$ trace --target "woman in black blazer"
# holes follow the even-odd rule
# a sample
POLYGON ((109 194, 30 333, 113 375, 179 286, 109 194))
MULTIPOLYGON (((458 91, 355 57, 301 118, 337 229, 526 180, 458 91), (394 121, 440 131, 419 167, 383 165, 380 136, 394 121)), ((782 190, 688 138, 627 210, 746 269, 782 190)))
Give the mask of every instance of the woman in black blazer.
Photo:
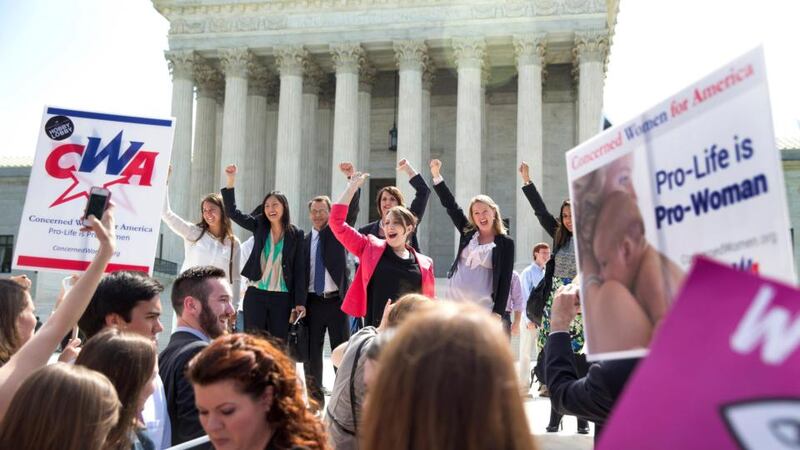
POLYGON ((435 159, 429 162, 434 185, 434 189, 460 235, 458 252, 449 272, 445 298, 457 301, 472 301, 486 308, 501 318, 506 313, 513 270, 514 258, 514 240, 508 235, 497 204, 487 195, 478 195, 469 202, 469 217, 465 216, 440 174, 441 161, 435 159))
POLYGON ((241 273, 245 277, 251 281, 244 297, 244 330, 266 331, 273 336, 285 341, 288 336, 290 315, 293 309, 299 314, 305 312, 307 288, 305 260, 303 256, 304 232, 290 222, 290 214, 287 199, 281 192, 273 191, 267 194, 261 206, 250 214, 243 213, 236 207, 234 186, 237 169, 235 165, 226 166, 227 186, 221 190, 226 213, 238 225, 252 232, 254 237, 253 250, 241 273))

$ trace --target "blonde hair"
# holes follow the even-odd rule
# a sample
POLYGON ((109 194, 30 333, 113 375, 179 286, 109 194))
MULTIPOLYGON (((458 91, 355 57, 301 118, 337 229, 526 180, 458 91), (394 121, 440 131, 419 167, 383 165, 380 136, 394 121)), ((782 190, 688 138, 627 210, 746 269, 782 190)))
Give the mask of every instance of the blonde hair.
POLYGON ((473 231, 478 229, 472 217, 472 208, 474 204, 480 202, 490 207, 493 211, 495 216, 493 224, 493 229, 497 235, 507 235, 507 229, 503 221, 499 206, 494 202, 492 198, 484 194, 480 194, 472 198, 469 204, 467 218, 469 223, 465 231, 473 231))

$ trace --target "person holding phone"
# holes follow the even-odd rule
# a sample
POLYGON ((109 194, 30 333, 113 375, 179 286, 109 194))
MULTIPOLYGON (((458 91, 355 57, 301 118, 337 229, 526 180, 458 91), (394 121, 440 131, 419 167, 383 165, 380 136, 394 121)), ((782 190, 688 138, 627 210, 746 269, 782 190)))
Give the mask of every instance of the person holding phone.
POLYGON ((475 303, 499 317, 505 316, 511 286, 514 258, 514 241, 507 233, 498 205, 487 195, 473 196, 468 209, 470 216, 466 216, 456 201, 440 173, 442 163, 438 158, 430 161, 430 168, 436 193, 459 234, 458 252, 449 272, 447 284, 448 293, 446 297, 451 300, 475 303))
POLYGON ((225 170, 227 177, 227 186, 221 190, 226 213, 234 222, 253 233, 254 241, 253 250, 240 274, 250 280, 250 285, 244 295, 244 330, 263 330, 285 342, 288 336, 291 312, 294 311, 298 315, 304 315, 308 288, 304 255, 304 232, 291 223, 288 201, 283 192, 273 191, 267 194, 259 208, 248 214, 239 210, 235 200, 235 181, 238 170, 236 165, 228 165, 225 170))
MULTIPOLYGON (((162 212, 162 220, 172 231, 183 239, 185 256, 180 272, 184 271, 191 267, 210 265, 222 269, 233 287, 234 306, 238 308, 240 297, 241 269, 240 256, 240 242, 233 232, 231 221, 224 208, 222 197, 217 193, 206 194, 200 202, 200 220, 195 223, 188 222, 173 212, 170 206, 168 191, 164 200, 162 212)), ((173 329, 175 326, 176 316, 173 316, 173 329)))
POLYGON ((346 222, 349 205, 356 192, 366 181, 368 175, 357 172, 351 176, 346 189, 331 209, 329 225, 335 237, 347 250, 360 259, 353 282, 346 294, 341 309, 348 314, 355 317, 365 317, 365 326, 379 326, 387 301, 399 299, 403 295, 411 293, 421 293, 433 299, 435 292, 435 282, 432 259, 416 251, 409 243, 409 238, 413 234, 416 224, 416 216, 403 206, 395 206, 387 210, 382 219, 382 228, 386 239, 361 234, 346 222))

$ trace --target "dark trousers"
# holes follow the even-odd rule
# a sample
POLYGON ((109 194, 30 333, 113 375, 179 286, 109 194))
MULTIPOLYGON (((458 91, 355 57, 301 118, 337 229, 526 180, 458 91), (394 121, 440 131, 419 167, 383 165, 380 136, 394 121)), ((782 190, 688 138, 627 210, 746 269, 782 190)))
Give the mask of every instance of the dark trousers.
MULTIPOLYGON (((586 376, 590 365, 587 361, 585 354, 575 354, 576 369, 578 373, 578 377, 581 378, 586 376)), ((563 416, 551 406, 551 412, 548 427, 555 427, 559 426, 563 416)), ((588 421, 579 417, 577 419, 577 424, 578 428, 588 428, 588 421)))
POLYGON ((266 291, 250 286, 246 291, 244 298, 244 330, 251 333, 266 332, 270 335, 281 340, 285 343, 288 337, 290 313, 292 308, 289 298, 289 293, 266 291))
POLYGON ((322 391, 323 361, 323 352, 325 332, 327 330, 332 350, 342 343, 348 341, 350 337, 350 329, 347 315, 341 310, 342 300, 339 296, 328 298, 324 298, 309 292, 307 299, 306 311, 309 330, 310 352, 308 363, 304 364, 305 377, 311 398, 324 405, 324 395, 322 391))

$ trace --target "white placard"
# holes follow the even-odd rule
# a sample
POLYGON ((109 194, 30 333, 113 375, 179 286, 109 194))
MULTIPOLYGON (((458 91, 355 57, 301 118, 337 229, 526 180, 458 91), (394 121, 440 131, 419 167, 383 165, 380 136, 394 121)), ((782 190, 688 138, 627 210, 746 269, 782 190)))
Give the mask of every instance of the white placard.
MULTIPOLYGON (((790 227, 780 153, 775 146, 763 52, 760 46, 634 118, 609 129, 566 153, 582 292, 587 352, 590 360, 643 355, 656 326, 667 312, 695 255, 702 254, 736 267, 789 282, 795 283, 790 227)), ((714 311, 709 311, 709 326, 713 326, 714 311)))
POLYGON ((97 251, 98 244, 92 232, 80 232, 81 220, 91 186, 103 187, 111 191, 111 201, 115 206, 117 247, 107 271, 136 270, 152 273, 159 232, 160 219, 173 138, 174 119, 157 119, 72 110, 54 107, 45 108, 14 254, 14 268, 19 269, 71 272, 85 270, 97 251))

